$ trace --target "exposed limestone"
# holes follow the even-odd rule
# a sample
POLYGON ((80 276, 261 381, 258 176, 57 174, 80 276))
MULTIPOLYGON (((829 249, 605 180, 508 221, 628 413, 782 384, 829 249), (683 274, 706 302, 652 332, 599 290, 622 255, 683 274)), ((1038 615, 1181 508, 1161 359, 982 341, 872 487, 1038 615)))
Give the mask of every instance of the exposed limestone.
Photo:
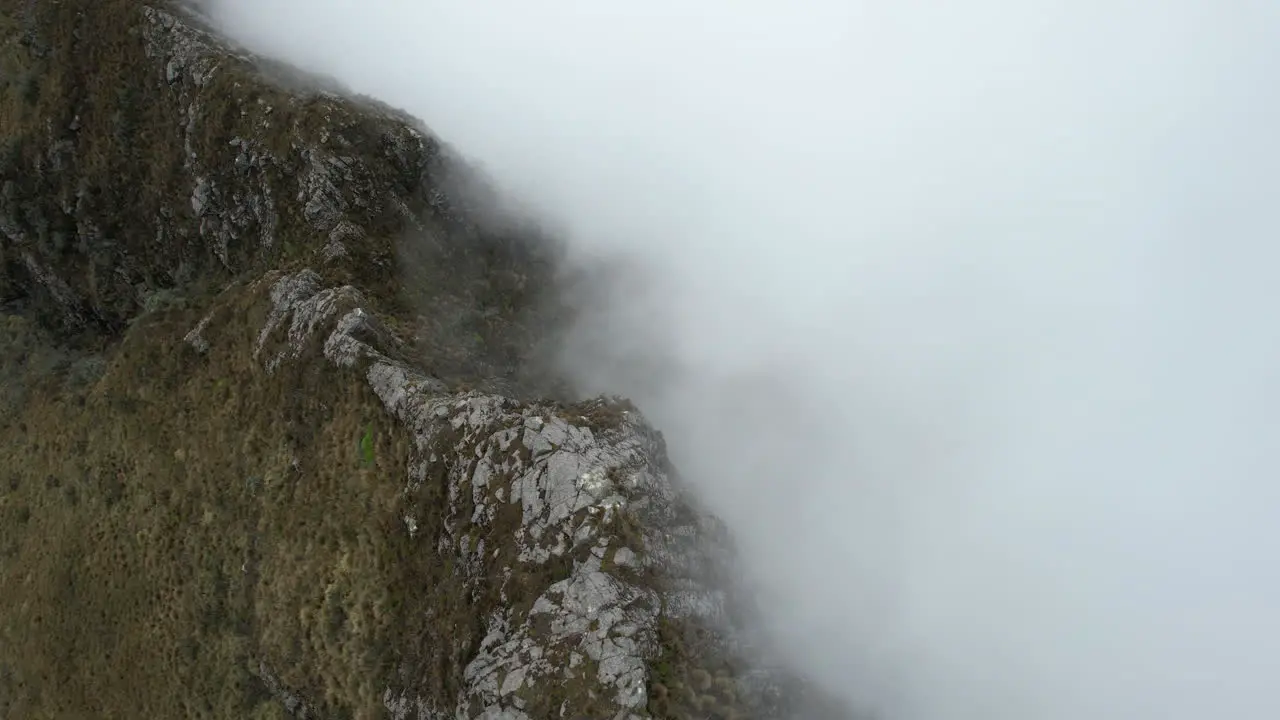
MULTIPOLYGON (((328 360, 342 366, 365 365, 364 377, 389 410, 414 432, 415 452, 407 484, 420 483, 428 465, 444 462, 443 451, 471 461, 451 464, 444 534, 432 545, 454 556, 474 595, 494 592, 507 599, 514 574, 536 575, 553 558, 571 558, 570 574, 533 591, 523 610, 505 606, 489 618, 486 636, 463 674, 467 685, 456 700, 456 717, 521 718, 541 698, 558 698, 562 710, 581 713, 592 707, 596 717, 641 717, 647 714, 648 663, 660 656, 657 623, 663 611, 723 624, 727 622, 719 591, 692 579, 669 576, 671 567, 696 568, 706 563, 693 539, 701 535, 696 522, 681 522, 676 491, 663 471, 663 444, 633 411, 619 427, 601 432, 569 423, 554 406, 520 404, 509 399, 477 393, 449 394, 441 384, 387 358, 381 351, 355 338, 358 328, 373 326, 371 313, 356 306, 335 320, 340 302, 360 302, 352 288, 324 288, 312 269, 276 278, 269 291, 273 309, 257 346, 264 353, 269 337, 285 335, 263 360, 269 370, 319 344, 328 360), (641 514, 646 521, 645 535, 628 537, 619 527, 641 514), (666 558, 669 567, 651 558, 666 558)), ((427 699, 414 697, 404 689, 387 689, 386 701, 397 717, 429 717, 427 699)))
MULTIPOLYGON (((237 48, 205 29, 199 17, 163 0, 78 0, 23 7, 24 68, 55 79, 61 94, 24 93, 0 152, 0 301, 17 300, 49 326, 94 331, 159 378, 118 366, 114 386, 53 401, 60 410, 91 406, 108 418, 133 418, 101 466, 73 468, 60 495, 77 499, 75 483, 102 485, 106 506, 155 515, 158 531, 128 530, 111 560, 164 551, 203 562, 201 585, 170 577, 166 594, 137 590, 173 628, 195 627, 235 661, 216 668, 182 666, 203 651, 188 641, 160 660, 190 672, 245 672, 257 678, 225 707, 281 708, 297 719, 387 713, 398 720, 590 718, 789 717, 800 694, 784 673, 761 668, 733 578, 733 550, 721 523, 695 507, 667 460, 663 438, 629 402, 605 398, 572 404, 514 399, 515 369, 526 357, 529 331, 517 324, 545 258, 504 236, 488 233, 456 190, 473 179, 418 122, 375 103, 350 100, 237 48), (139 407, 175 423, 218 411, 203 471, 252 455, 217 487, 198 473, 188 448, 153 425, 139 430, 139 407), (191 541, 193 525, 226 538, 225 557, 191 541), (312 561, 290 586, 265 576, 312 561), (169 595, 197 598, 197 610, 169 608, 169 595), (381 587, 406 578, 414 585, 397 594, 381 587), (408 291, 407 284, 429 297, 398 303, 408 291), (182 523, 155 508, 182 510, 182 523), (252 408, 256 425, 238 426, 252 408)), ((67 456, 100 439, 97 427, 74 440, 46 445, 67 456)), ((181 699, 188 716, 211 716, 196 697, 181 699)), ((58 575, 57 592, 94 593, 58 575)), ((142 578, 129 577, 120 597, 142 586, 142 578)), ((41 476, 51 494, 64 479, 41 476)))
MULTIPOLYGON (((423 539, 439 552, 453 557, 473 596, 496 593, 506 603, 488 619, 485 637, 464 672, 466 684, 453 703, 457 718, 577 717, 646 718, 652 664, 661 657, 660 622, 692 622, 713 632, 720 653, 747 652, 749 644, 729 615, 727 584, 717 586, 713 578, 733 560, 718 522, 691 510, 667 473, 663 444, 637 411, 627 411, 615 428, 595 429, 572 424, 558 406, 522 403, 476 392, 450 394, 442 384, 392 360, 356 335, 373 333, 377 325, 369 311, 356 306, 334 321, 334 297, 359 298, 350 288, 324 288, 313 270, 276 278, 270 292, 273 307, 264 338, 287 324, 292 330, 265 363, 271 369, 281 358, 303 356, 310 345, 321 345, 328 360, 343 367, 364 367, 363 376, 390 412, 412 430, 415 445, 406 491, 423 482, 431 465, 447 463, 448 501, 441 537, 423 539), (514 576, 535 576, 556 560, 569 560, 566 578, 546 578, 539 587, 520 587, 524 600, 513 598, 514 576)), ((411 688, 388 688, 384 700, 396 718, 438 718, 440 699, 415 696, 411 688)), ((763 699, 785 695, 778 674, 759 670, 742 675, 741 694, 763 699)), ((416 521, 409 515, 405 531, 413 533, 416 521)))

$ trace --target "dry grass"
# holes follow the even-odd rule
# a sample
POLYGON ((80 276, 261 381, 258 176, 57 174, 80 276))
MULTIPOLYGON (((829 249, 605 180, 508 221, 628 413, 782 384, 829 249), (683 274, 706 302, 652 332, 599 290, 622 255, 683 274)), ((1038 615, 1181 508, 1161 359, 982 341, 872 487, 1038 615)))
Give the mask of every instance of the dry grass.
POLYGON ((352 209, 349 219, 367 230, 368 240, 351 246, 352 263, 362 267, 362 289, 388 296, 394 268, 392 242, 405 220, 384 197, 398 192, 415 211, 422 209, 421 164, 403 126, 383 108, 370 113, 363 104, 321 93, 316 78, 295 77, 290 88, 275 84, 284 71, 262 61, 221 53, 212 81, 203 88, 167 82, 165 56, 149 57, 140 0, 68 0, 30 4, 23 0, 0 0, 0 211, 22 237, 0 239, 0 301, 16 293, 3 285, 24 274, 14 262, 20 253, 31 253, 70 285, 82 299, 81 318, 112 334, 138 310, 139 286, 149 290, 182 286, 198 279, 229 280, 235 272, 266 269, 312 255, 326 240, 302 215, 294 181, 304 171, 302 151, 321 147, 351 158, 363 204, 352 209), (257 225, 238 228, 227 249, 227 270, 211 251, 212 241, 203 236, 189 198, 196 181, 187 159, 196 156, 200 174, 210 176, 231 204, 271 187, 277 197, 274 245, 261 244, 257 225), (237 168, 235 138, 248 140, 271 157, 252 169, 237 168))
MULTIPOLYGON (((182 138, 183 113, 137 30, 139 0, 36 2, 35 35, 24 31, 25 0, 0 0, 0 208, 21 208, 25 247, 0 238, 0 303, 26 291, 9 287, 19 252, 33 251, 79 290, 113 345, 63 348, 42 328, 59 326, 47 302, 28 297, 36 315, 0 315, 0 718, 283 717, 258 675, 260 661, 323 717, 380 718, 383 688, 407 685, 436 698, 454 698, 488 613, 499 604, 496 581, 467 594, 449 558, 436 556, 448 463, 439 464, 415 496, 403 495, 409 441, 359 377, 307 356, 269 376, 252 359, 252 343, 267 314, 264 298, 242 287, 213 299, 205 288, 230 280, 190 228, 185 140, 208 162, 226 164, 230 138, 254 136, 285 162, 333 127, 353 144, 351 152, 390 163, 375 185, 413 195, 419 176, 386 154, 386 125, 322 96, 263 83, 256 65, 226 57, 207 96, 234 99, 211 106, 195 137, 182 138), (180 288, 183 297, 139 318, 139 288, 180 288), (218 310, 205 333, 213 350, 200 356, 179 339, 212 307, 218 310), (103 240, 87 244, 75 223, 89 217, 103 240), (400 519, 411 512, 418 523, 417 540, 409 538, 400 519), (373 463, 362 462, 365 433, 371 435, 373 463)), ((443 247, 402 235, 403 225, 384 207, 370 207, 358 220, 367 233, 328 280, 357 284, 381 308, 399 310, 389 325, 417 338, 415 356, 447 380, 483 384, 496 377, 536 395, 554 382, 530 370, 530 355, 557 323, 550 255, 509 234, 458 230, 426 212, 426 235, 449 239, 443 247)), ((695 628, 665 626, 650 710, 659 718, 741 717, 727 669, 703 657, 695 628)), ((276 254, 256 258, 248 245, 231 250, 236 267, 282 266, 310 252, 319 241, 291 202, 281 202, 276 254)), ((526 612, 536 592, 570 573, 572 557, 517 569, 508 588, 515 612, 526 612)), ((560 407, 570 421, 605 433, 620 426, 630 405, 613 399, 560 407)), ((509 558, 518 511, 507 504, 486 536, 488 547, 505 549, 482 570, 493 579, 509 558)), ((618 532, 638 549, 639 527, 619 525, 618 532)), ((550 711, 556 698, 529 701, 550 711)))
POLYGON ((20 412, 0 418, 0 636, 0 715, 7 717, 244 717, 272 706, 254 673, 261 659, 290 687, 328 716, 379 717, 382 691, 401 663, 417 683, 453 692, 461 659, 446 650, 472 634, 472 617, 450 574, 420 538, 435 536, 425 516, 417 543, 409 539, 401 524, 407 440, 360 379, 308 358, 269 376, 248 359, 255 329, 263 319, 262 303, 232 296, 205 334, 215 347, 203 357, 178 340, 199 317, 179 311, 157 314, 137 323, 111 357, 104 376, 86 393, 36 391, 20 412), (362 468, 359 440, 372 427, 374 466, 362 468))
MULTIPOLYGON (((181 107, 161 79, 164 64, 146 57, 137 0, 83 0, 34 4, 36 34, 22 32, 26 0, 0 0, 0 184, 27 237, 0 241, 0 266, 32 251, 84 295, 112 343, 104 373, 85 389, 65 381, 89 356, 61 348, 39 327, 61 325, 48 299, 28 298, 35 317, 0 317, 2 387, 0 422, 0 717, 270 717, 277 707, 256 675, 260 661, 325 717, 377 717, 386 685, 412 686, 430 697, 455 698, 462 671, 496 597, 468 598, 448 559, 436 556, 446 464, 412 497, 403 496, 409 442, 360 379, 307 356, 269 376, 251 359, 251 344, 266 315, 262 293, 230 292, 205 333, 214 349, 201 356, 179 340, 210 305, 204 288, 228 280, 189 228, 181 107), (178 285, 186 298, 138 318, 139 284, 149 291, 178 285), (90 218, 103 236, 87 243, 74 224, 90 218), (400 520, 412 508, 418 521, 417 540, 410 540, 400 520), (73 147, 61 169, 50 164, 51 147, 73 147), (166 237, 156 233, 167 210, 174 215, 166 237), (366 432, 371 436, 373 463, 362 463, 366 432), (58 206, 67 197, 78 203, 73 218, 58 206)), ((208 96, 235 99, 210 106, 191 148, 211 162, 226 162, 230 138, 253 134, 281 158, 291 159, 328 126, 352 142, 351 152, 390 163, 371 186, 421 193, 402 184, 419 177, 387 152, 387 124, 338 101, 263 84, 254 65, 226 57, 208 96)), ((359 220, 367 234, 331 279, 358 284, 375 300, 397 299, 391 241, 400 223, 376 202, 359 220)), ((317 242, 292 203, 281 203, 280 254, 257 262, 284 265, 317 242)), ((565 569, 556 566, 527 579, 532 586, 565 569)), ((22 275, 1 267, 6 283, 22 275)), ((16 291, 0 285, 0 302, 16 291)))
POLYGON ((741 669, 711 650, 711 639, 706 630, 686 622, 677 622, 663 618, 659 624, 659 640, 663 654, 651 667, 648 710, 657 720, 744 720, 753 716, 738 696, 735 675, 741 669))

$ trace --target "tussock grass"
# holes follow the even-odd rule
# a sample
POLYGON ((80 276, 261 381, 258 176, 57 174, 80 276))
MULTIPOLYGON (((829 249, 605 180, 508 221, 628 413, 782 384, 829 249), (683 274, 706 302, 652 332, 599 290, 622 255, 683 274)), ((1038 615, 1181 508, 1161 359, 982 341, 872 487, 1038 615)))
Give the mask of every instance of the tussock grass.
MULTIPOLYGON (((274 703, 256 675, 259 661, 326 717, 379 717, 382 691, 398 675, 446 695, 456 691, 464 650, 474 630, 469 606, 451 572, 421 540, 436 537, 430 513, 421 517, 418 540, 410 540, 401 523, 408 440, 359 377, 331 369, 322 359, 306 358, 269 375, 249 359, 256 329, 266 317, 262 300, 231 293, 206 330, 213 349, 201 356, 179 339, 200 317, 189 310, 160 310, 136 322, 109 357, 105 373, 81 394, 64 392, 56 369, 14 413, 0 416, 0 714, 9 717, 270 717, 274 703), (353 438, 367 438, 372 461, 353 451, 353 438)), ((415 503, 440 501, 443 488, 431 485, 415 503)))
MULTIPOLYGON (((0 314, 0 716, 18 718, 281 718, 284 712, 259 676, 263 667, 322 718, 379 718, 384 687, 413 687, 428 697, 454 699, 490 612, 504 603, 521 618, 542 588, 569 575, 575 557, 560 557, 542 567, 516 567, 503 602, 497 583, 511 557, 519 510, 506 502, 483 540, 498 553, 481 568, 488 581, 468 593, 450 554, 437 556, 448 474, 467 454, 454 454, 447 432, 424 485, 405 494, 409 440, 356 374, 335 369, 312 353, 268 374, 252 358, 252 345, 266 318, 265 290, 240 285, 213 297, 241 271, 297 266, 323 242, 291 199, 279 202, 278 244, 267 254, 249 238, 230 248, 230 268, 213 261, 190 211, 189 152, 226 171, 232 138, 252 138, 286 166, 329 133, 348 143, 345 151, 385 162, 375 185, 411 198, 425 193, 416 159, 396 156, 386 121, 320 92, 262 81, 262 66, 235 56, 222 57, 193 136, 183 136, 187 110, 164 78, 164 58, 148 58, 136 0, 0 1, 0 207, 21 230, 22 239, 0 238, 0 302, 22 299, 28 312, 0 314), (47 330, 68 324, 24 279, 23 255, 31 253, 84 296, 77 321, 99 330, 87 345, 70 346, 47 330), (212 308, 205 355, 180 340, 212 308), (412 539, 402 523, 407 514, 417 523, 412 539)), ((390 203, 368 197, 348 260, 324 269, 327 281, 357 285, 407 340, 405 353, 448 382, 521 395, 572 396, 534 356, 568 314, 553 288, 555 253, 512 230, 487 230, 416 207, 422 226, 411 232, 390 203)), ((649 708, 656 718, 745 718, 731 681, 734 670, 709 657, 696 628, 664 623, 649 708)), ((617 399, 558 405, 561 417, 597 432, 615 431, 634 407, 617 399)), ((629 518, 612 529, 639 550, 641 529, 629 518)), ((526 698, 534 714, 557 711, 561 697, 526 698)), ((277 163, 260 180, 276 189, 291 187, 277 163)), ((479 541, 479 528, 454 528, 479 541)))

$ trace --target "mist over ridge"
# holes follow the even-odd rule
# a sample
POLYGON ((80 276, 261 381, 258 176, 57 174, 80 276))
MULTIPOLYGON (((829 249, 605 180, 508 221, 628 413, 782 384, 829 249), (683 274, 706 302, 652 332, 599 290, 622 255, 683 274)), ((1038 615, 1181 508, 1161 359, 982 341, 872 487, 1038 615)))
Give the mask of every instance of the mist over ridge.
POLYGON ((881 4, 815 2, 455 3, 378 0, 209 0, 208 11, 234 38, 411 111, 564 233, 575 256, 635 266, 635 281, 604 286, 566 344, 562 366, 589 390, 630 395, 666 434, 676 463, 734 530, 767 591, 770 624, 791 657, 811 675, 893 720, 1280 717, 1280 699, 1270 690, 1280 659, 1280 427, 1280 342, 1276 189, 1280 10, 1262 2, 881 4))

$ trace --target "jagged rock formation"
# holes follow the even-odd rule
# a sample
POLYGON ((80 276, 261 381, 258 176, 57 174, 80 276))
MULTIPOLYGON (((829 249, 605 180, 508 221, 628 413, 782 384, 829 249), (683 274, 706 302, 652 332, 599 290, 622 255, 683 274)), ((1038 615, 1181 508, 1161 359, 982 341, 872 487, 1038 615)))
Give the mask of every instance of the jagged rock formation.
POLYGON ((730 575, 732 552, 723 528, 693 505, 666 459, 662 438, 625 400, 531 401, 546 388, 526 367, 552 262, 543 244, 482 228, 480 209, 465 204, 468 173, 419 122, 371 101, 351 99, 311 79, 240 52, 203 29, 197 17, 167 2, 2 0, 0 6, 0 370, 0 714, 6 717, 595 718, 780 717, 799 708, 800 686, 756 666, 730 575))

